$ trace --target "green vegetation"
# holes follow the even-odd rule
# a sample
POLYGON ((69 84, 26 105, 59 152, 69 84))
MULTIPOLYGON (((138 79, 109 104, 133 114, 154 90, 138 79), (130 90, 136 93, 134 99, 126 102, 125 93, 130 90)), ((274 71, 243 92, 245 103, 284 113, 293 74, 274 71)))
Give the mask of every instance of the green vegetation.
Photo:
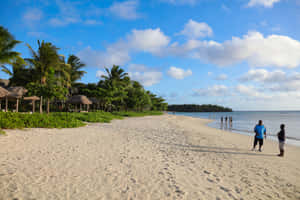
POLYGON ((41 114, 37 113, 31 114, 16 113, 6 112, 1 112, 0 115, 0 128, 5 129, 12 129, 33 128, 73 128, 82 126, 86 125, 83 122, 68 113, 61 113, 41 114))
POLYGON ((168 107, 168 111, 179 112, 232 112, 232 109, 216 105, 206 104, 202 105, 190 104, 184 104, 182 105, 169 105, 168 107))
POLYGON ((150 115, 160 115, 164 113, 156 111, 134 112, 112 112, 114 113, 98 111, 100 112, 79 113, 75 113, 59 112, 47 114, 33 113, 35 114, 22 113, 0 112, 0 134, 3 134, 5 132, 1 129, 12 129, 35 128, 72 128, 84 126, 86 124, 83 122, 95 122, 108 123, 114 119, 122 119, 125 117, 140 117, 150 115))
MULTIPOLYGON (((36 50, 28 44, 27 45, 31 55, 29 58, 21 58, 19 53, 11 51, 19 41, 14 40, 13 36, 4 28, 0 26, 0 64, 2 71, 6 73, 10 76, 9 81, 9 86, 24 86, 28 91, 27 96, 37 96, 41 98, 41 103, 35 105, 38 106, 41 114, 46 106, 47 113, 54 111, 66 112, 73 108, 66 105, 66 100, 75 95, 84 95, 93 100, 93 104, 89 107, 94 111, 104 111, 108 112, 125 111, 133 111, 137 112, 152 111, 162 111, 167 109, 167 104, 163 98, 157 96, 149 91, 145 90, 143 86, 138 82, 130 79, 127 73, 121 67, 114 65, 107 69, 104 65, 106 74, 102 76, 98 83, 90 83, 86 84, 78 82, 86 72, 82 69, 86 66, 80 59, 74 55, 69 55, 67 58, 59 52, 60 49, 51 43, 43 41, 37 41, 38 46, 36 50), (6 64, 10 65, 10 67, 4 66, 6 64)), ((92 120, 99 120, 95 113, 94 116, 88 116, 92 120)), ((21 106, 21 111, 27 111, 30 106, 24 107, 21 106)), ((85 119, 85 115, 80 116, 85 119)))

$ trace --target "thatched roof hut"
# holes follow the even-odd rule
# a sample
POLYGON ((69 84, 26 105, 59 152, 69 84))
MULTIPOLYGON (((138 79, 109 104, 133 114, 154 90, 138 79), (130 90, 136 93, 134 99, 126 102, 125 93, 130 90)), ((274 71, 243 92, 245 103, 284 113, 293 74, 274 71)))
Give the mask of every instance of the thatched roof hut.
POLYGON ((26 97, 22 98, 25 100, 29 100, 33 101, 40 100, 40 98, 36 96, 31 96, 30 97, 26 97))
POLYGON ((31 100, 32 102, 32 111, 34 114, 35 110, 35 101, 40 100, 40 98, 36 96, 31 96, 29 97, 25 97, 22 99, 27 100, 31 100))
POLYGON ((9 87, 8 90, 9 92, 8 97, 16 98, 20 98, 25 95, 25 92, 26 94, 28 90, 23 87, 18 86, 16 87, 9 87))
POLYGON ((89 97, 88 99, 94 104, 95 104, 99 103, 99 99, 98 99, 95 97, 89 97))
POLYGON ((0 98, 7 96, 9 93, 9 91, 8 91, 2 87, 0 85, 0 98))
POLYGON ((5 88, 8 87, 10 81, 6 79, 0 79, 0 86, 5 88))
POLYGON ((86 96, 82 95, 75 95, 71 97, 67 100, 67 103, 72 104, 81 104, 88 105, 92 104, 92 100, 91 102, 86 96))

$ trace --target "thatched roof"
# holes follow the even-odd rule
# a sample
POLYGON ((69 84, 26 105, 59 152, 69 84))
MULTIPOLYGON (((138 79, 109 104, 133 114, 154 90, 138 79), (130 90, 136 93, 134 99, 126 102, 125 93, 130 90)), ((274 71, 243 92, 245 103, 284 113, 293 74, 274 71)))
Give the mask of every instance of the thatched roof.
POLYGON ((0 86, 0 97, 4 97, 8 95, 9 93, 7 90, 0 86))
POLYGON ((5 88, 8 87, 10 81, 6 79, 0 79, 0 86, 5 88))
POLYGON ((92 103, 86 96, 82 95, 77 95, 70 97, 67 101, 67 103, 74 104, 92 104, 92 103))
POLYGON ((31 96, 30 97, 26 97, 22 98, 25 100, 29 100, 33 101, 40 100, 40 98, 36 96, 31 96))
POLYGON ((95 97, 89 97, 88 99, 94 104, 100 103, 99 102, 99 100, 95 97))
POLYGON ((23 87, 18 86, 16 87, 9 87, 8 90, 9 92, 8 97, 17 98, 22 98, 20 97, 24 96, 25 92, 26 94, 28 90, 23 87))

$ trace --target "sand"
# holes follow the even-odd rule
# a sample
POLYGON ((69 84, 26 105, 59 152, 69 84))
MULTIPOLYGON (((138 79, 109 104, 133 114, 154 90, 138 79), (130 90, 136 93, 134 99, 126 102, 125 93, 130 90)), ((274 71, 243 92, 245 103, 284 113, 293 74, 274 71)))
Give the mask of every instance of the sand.
POLYGON ((85 127, 70 129, 44 129, 8 130, 6 136, 0 136, 0 199, 6 200, 11 199, 90 199, 186 199, 190 200, 195 199, 221 200, 226 199, 300 199, 300 147, 286 146, 286 156, 282 158, 277 157, 278 145, 275 141, 266 140, 263 152, 250 151, 253 141, 253 137, 227 132, 207 127, 208 120, 166 114, 162 116, 152 116, 140 118, 129 118, 122 120, 116 120, 109 124, 90 124, 85 127))

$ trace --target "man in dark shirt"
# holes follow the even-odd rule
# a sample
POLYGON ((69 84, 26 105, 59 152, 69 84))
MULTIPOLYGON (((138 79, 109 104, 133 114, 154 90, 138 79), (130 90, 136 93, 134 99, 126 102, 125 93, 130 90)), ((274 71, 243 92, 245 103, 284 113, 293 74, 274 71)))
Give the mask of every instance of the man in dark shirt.
POLYGON ((279 145, 280 154, 278 154, 278 156, 283 157, 284 155, 284 150, 285 138, 286 140, 285 135, 285 125, 283 124, 281 124, 280 129, 281 129, 279 133, 278 131, 277 137, 278 135, 279 145))

